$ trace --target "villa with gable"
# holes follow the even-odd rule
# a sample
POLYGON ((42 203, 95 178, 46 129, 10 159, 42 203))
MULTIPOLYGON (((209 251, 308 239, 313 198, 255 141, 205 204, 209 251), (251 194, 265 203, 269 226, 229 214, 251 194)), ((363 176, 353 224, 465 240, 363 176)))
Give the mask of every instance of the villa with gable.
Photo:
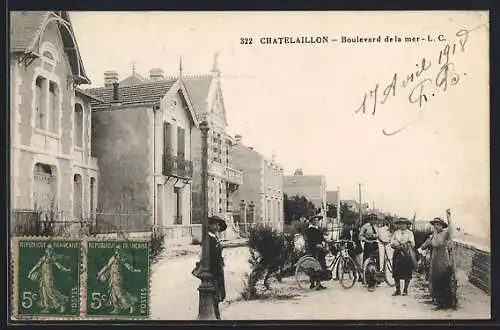
POLYGON ((90 80, 86 73, 68 12, 64 11, 10 12, 10 58, 11 178, 11 207, 13 211, 13 228, 17 230, 41 216, 47 219, 74 223, 79 226, 80 219, 94 219, 97 205, 99 170, 97 159, 91 155, 91 104, 99 104, 100 100, 77 87, 81 85, 90 84, 90 80))

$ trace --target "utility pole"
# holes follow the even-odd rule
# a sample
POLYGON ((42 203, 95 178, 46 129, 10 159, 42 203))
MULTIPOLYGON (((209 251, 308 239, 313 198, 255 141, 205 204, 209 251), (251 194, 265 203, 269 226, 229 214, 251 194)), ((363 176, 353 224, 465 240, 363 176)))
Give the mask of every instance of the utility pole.
POLYGON ((359 226, 363 225, 362 224, 362 207, 361 188, 361 183, 358 184, 359 188, 359 206, 358 210, 359 216, 359 226))

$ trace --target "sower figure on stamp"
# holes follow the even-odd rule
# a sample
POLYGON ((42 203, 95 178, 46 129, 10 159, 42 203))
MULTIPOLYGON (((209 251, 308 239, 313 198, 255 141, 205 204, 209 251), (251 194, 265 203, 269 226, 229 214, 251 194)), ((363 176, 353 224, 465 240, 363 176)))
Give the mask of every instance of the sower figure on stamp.
POLYGON ((141 272, 141 269, 135 269, 130 263, 127 256, 123 254, 120 245, 116 246, 114 255, 110 258, 105 266, 97 274, 98 279, 102 281, 108 280, 109 295, 110 303, 113 307, 112 314, 116 314, 120 312, 120 310, 124 310, 128 309, 131 315, 134 311, 138 298, 129 293, 123 285, 123 277, 122 275, 124 268, 132 272, 141 272))
POLYGON ((61 271, 69 272, 70 269, 60 264, 59 261, 63 257, 54 253, 52 244, 48 244, 43 255, 29 273, 28 278, 35 281, 38 281, 39 285, 39 298, 40 296, 39 304, 42 309, 41 313, 47 313, 54 308, 64 313, 64 305, 68 298, 57 290, 54 285, 54 280, 52 270, 53 267, 57 267, 61 271))
POLYGON ((209 268, 213 278, 213 282, 215 290, 214 305, 215 317, 220 320, 220 316, 219 303, 225 299, 226 294, 225 289, 224 266, 224 261, 222 255, 222 248, 219 240, 217 237, 216 233, 225 231, 227 228, 226 222, 218 216, 213 216, 209 218, 209 234, 210 256, 210 264, 209 268))

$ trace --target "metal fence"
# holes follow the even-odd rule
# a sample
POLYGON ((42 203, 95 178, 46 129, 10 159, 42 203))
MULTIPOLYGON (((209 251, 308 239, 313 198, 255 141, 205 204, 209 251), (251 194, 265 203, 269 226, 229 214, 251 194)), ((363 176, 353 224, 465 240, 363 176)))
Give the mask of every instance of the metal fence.
POLYGON ((18 209, 12 211, 12 233, 16 235, 43 236, 56 236, 68 234, 77 235, 90 235, 114 233, 152 232, 151 219, 151 214, 147 213, 96 213, 95 217, 89 218, 75 219, 74 217, 65 215, 61 212, 43 212, 35 210, 18 209))
POLYGON ((69 234, 84 235, 92 235, 95 231, 95 220, 91 219, 75 219, 67 217, 60 211, 45 211, 18 209, 12 211, 12 233, 16 235, 35 236, 57 236, 69 234))

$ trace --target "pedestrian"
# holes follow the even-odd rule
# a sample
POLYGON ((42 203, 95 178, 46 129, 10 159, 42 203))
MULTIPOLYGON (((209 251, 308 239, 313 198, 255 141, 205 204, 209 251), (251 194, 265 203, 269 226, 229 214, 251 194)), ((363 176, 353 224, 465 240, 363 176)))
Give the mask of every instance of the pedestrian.
POLYGON ((220 316, 219 303, 225 299, 226 294, 225 289, 224 266, 224 262, 222 254, 222 248, 216 233, 224 232, 227 228, 227 223, 220 217, 215 215, 210 217, 209 218, 209 243, 210 259, 209 268, 213 278, 213 283, 215 288, 214 307, 215 315, 218 320, 220 320, 220 316))
POLYGON ((372 254, 377 260, 378 265, 378 232, 375 225, 379 217, 374 213, 370 213, 367 218, 368 222, 361 227, 359 235, 360 241, 363 242, 363 264, 372 254))
POLYGON ((451 242, 451 230, 445 220, 439 217, 437 217, 430 221, 434 228, 433 234, 425 241, 419 249, 419 252, 429 249, 431 250, 431 256, 429 278, 429 284, 431 295, 438 308, 436 309, 454 308, 456 299, 456 294, 452 280, 454 273, 452 262, 452 257, 450 254, 451 242))
POLYGON ((393 277, 395 281, 396 290, 393 294, 393 296, 401 295, 400 281, 404 280, 403 296, 408 295, 408 289, 411 278, 414 265, 411 254, 412 250, 415 246, 415 241, 413 232, 408 229, 409 225, 411 224, 409 220, 405 218, 400 218, 394 222, 397 228, 392 236, 391 242, 391 246, 394 250, 392 263, 393 269, 393 277))
MULTIPOLYGON (((312 217, 309 222, 309 225, 305 232, 305 236, 307 253, 313 256, 320 264, 323 271, 327 269, 326 263, 326 259, 327 251, 325 247, 326 243, 326 239, 321 231, 318 226, 319 217, 312 217)), ((309 288, 319 290, 326 288, 321 284, 321 276, 314 276, 314 275, 310 277, 311 284, 309 288)))
POLYGON ((385 256, 385 252, 387 252, 388 259, 392 259, 393 250, 390 246, 392 234, 394 234, 390 230, 390 217, 386 216, 384 218, 380 218, 377 224, 377 228, 378 234, 381 244, 379 247, 379 266, 382 270, 385 256))

